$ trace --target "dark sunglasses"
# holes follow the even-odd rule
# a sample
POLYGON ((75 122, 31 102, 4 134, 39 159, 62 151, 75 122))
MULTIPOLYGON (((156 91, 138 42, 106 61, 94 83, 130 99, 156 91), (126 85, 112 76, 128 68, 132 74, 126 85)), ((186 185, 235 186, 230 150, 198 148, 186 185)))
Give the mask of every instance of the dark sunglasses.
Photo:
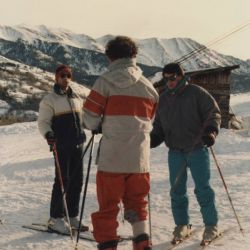
POLYGON ((164 75, 164 79, 167 81, 165 82, 171 81, 175 81, 177 79, 177 75, 172 75, 174 76, 166 77, 164 75))
POLYGON ((71 74, 67 73, 69 74, 65 73, 60 74, 60 77, 63 78, 68 77, 66 78, 71 78, 72 77, 71 74))

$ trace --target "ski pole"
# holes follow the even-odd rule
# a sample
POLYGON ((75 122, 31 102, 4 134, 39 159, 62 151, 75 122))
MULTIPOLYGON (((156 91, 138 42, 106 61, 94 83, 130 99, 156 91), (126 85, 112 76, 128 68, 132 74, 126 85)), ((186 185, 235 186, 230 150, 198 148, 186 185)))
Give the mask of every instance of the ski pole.
POLYGON ((151 243, 152 243, 152 223, 151 210, 151 206, 150 191, 148 194, 148 203, 149 217, 149 235, 151 243))
POLYGON ((217 160, 214 152, 212 147, 210 147, 210 150, 212 154, 214 160, 220 175, 222 181, 226 191, 227 195, 228 198, 230 203, 236 219, 240 229, 240 231, 244 237, 243 229, 241 225, 235 209, 231 198, 229 194, 228 189, 223 176, 217 160))
POLYGON ((53 146, 53 154, 55 159, 55 163, 58 176, 61 190, 62 194, 63 202, 66 215, 67 221, 69 225, 70 235, 70 237, 73 243, 73 238, 72 229, 70 225, 70 221, 69 216, 67 205, 66 198, 66 194, 64 190, 64 186, 62 177, 60 165, 57 151, 56 147, 56 143, 54 143, 53 146))
POLYGON ((87 190, 89 179, 90 170, 92 159, 92 155, 94 143, 94 137, 95 135, 93 134, 90 140, 91 143, 89 144, 91 145, 90 148, 89 158, 87 171, 85 183, 83 195, 83 198, 82 203, 80 216, 78 229, 76 241, 75 248, 76 250, 78 246, 79 236, 80 238, 81 225, 84 209, 86 198, 87 190))
POLYGON ((83 159, 91 143, 93 135, 89 140, 89 141, 86 147, 85 148, 83 153, 81 157, 81 161, 83 159))

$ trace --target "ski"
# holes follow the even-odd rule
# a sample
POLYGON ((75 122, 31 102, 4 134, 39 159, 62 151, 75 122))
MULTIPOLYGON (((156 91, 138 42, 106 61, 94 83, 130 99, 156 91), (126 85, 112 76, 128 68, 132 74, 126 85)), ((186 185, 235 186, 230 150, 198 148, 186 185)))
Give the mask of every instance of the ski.
POLYGON ((189 239, 195 235, 193 234, 195 234, 200 231, 200 227, 193 229, 191 229, 191 233, 190 236, 189 236, 185 238, 181 241, 178 242, 178 244, 172 244, 172 241, 174 240, 164 242, 156 245, 154 243, 153 248, 154 249, 159 249, 157 248, 164 250, 162 249, 167 250, 171 250, 176 248, 189 239))
MULTIPOLYGON (((69 234, 66 234, 60 233, 56 231, 50 229, 46 224, 40 223, 33 223, 30 225, 24 225, 21 227, 28 229, 34 230, 37 231, 49 233, 55 233, 64 236, 69 236, 69 234)), ((81 232, 79 236, 80 239, 90 241, 95 242, 95 240, 92 233, 93 232, 87 231, 83 232, 81 232)), ((131 236, 120 236, 120 242, 125 241, 131 240, 134 238, 131 236)), ((73 234, 74 236, 77 232, 77 230, 73 230, 73 234)))

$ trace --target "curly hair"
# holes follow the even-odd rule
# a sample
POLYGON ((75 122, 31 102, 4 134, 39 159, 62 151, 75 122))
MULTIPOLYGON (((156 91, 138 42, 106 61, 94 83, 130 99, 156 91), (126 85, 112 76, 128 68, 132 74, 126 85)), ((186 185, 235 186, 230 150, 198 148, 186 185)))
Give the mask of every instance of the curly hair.
POLYGON ((109 59, 114 60, 124 58, 135 58, 137 54, 138 50, 138 48, 136 44, 131 38, 124 36, 118 36, 108 42, 106 46, 105 52, 109 59))

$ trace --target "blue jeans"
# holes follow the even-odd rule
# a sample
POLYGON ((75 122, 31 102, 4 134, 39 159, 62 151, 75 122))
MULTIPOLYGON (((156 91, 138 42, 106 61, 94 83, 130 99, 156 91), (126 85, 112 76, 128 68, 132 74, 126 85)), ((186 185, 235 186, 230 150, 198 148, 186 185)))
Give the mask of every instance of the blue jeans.
POLYGON ((171 190, 170 192, 171 200, 171 206, 174 219, 176 225, 184 225, 189 224, 188 204, 187 187, 187 167, 189 167, 191 172, 192 177, 194 181, 195 187, 194 192, 196 196, 198 202, 200 206, 200 211, 202 215, 204 224, 207 225, 216 225, 218 222, 218 216, 217 211, 215 205, 215 196, 214 192, 209 183, 210 177, 210 166, 209 153, 207 148, 203 147, 190 152, 183 152, 176 150, 169 150, 168 159, 171 190))

